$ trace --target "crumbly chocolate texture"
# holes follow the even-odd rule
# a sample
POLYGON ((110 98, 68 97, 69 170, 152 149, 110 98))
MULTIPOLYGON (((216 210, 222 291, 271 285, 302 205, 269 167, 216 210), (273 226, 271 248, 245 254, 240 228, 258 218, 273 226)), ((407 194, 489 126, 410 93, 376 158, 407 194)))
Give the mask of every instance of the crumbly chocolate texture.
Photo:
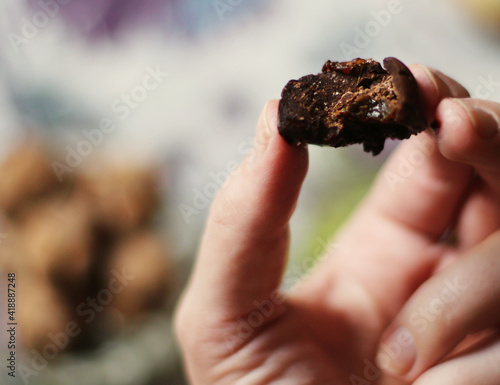
POLYGON ((385 69, 377 62, 373 60, 356 59, 348 62, 326 62, 321 73, 317 75, 308 75, 296 80, 292 80, 284 87, 279 107, 279 132, 287 142, 298 145, 306 143, 336 147, 343 147, 351 144, 362 143, 365 151, 377 155, 383 150, 386 138, 405 139, 424 130, 427 124, 417 82, 407 67, 397 59, 389 57, 383 61, 385 69))

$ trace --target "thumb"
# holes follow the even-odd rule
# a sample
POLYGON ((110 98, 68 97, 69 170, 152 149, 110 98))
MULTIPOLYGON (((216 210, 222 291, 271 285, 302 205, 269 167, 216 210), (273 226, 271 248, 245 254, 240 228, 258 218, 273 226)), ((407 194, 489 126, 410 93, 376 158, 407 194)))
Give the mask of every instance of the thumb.
MULTIPOLYGON (((225 322, 233 322, 253 311, 256 305, 271 298, 280 285, 287 254, 289 241, 288 222, 293 212, 308 165, 307 148, 288 145, 277 132, 278 101, 269 101, 259 119, 254 147, 240 166, 230 177, 213 202, 210 212, 194 272, 177 316, 191 325, 179 328, 189 328, 191 333, 202 325, 207 328, 207 316, 215 327, 225 322)), ((265 323, 281 312, 278 304, 265 323)))
POLYGON ((430 278, 414 293, 384 334, 377 359, 379 366, 387 372, 411 383, 426 370, 442 361, 445 357, 450 358, 450 353, 464 352, 462 343, 467 343, 466 337, 473 338, 478 337, 478 332, 493 330, 500 324, 500 265, 497 260, 500 246, 500 232, 496 232, 448 267, 430 278))

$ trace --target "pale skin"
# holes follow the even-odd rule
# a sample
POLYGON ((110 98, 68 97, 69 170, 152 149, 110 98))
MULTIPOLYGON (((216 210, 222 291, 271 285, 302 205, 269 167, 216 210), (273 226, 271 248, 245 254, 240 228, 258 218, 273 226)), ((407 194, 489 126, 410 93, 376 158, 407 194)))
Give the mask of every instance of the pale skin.
POLYGON ((181 346, 190 383, 194 385, 337 384, 418 385, 498 385, 500 381, 500 244, 500 105, 489 101, 470 99, 467 92, 460 84, 439 72, 415 64, 411 69, 422 92, 429 120, 441 124, 437 134, 430 130, 401 143, 380 172, 370 192, 334 240, 334 246, 316 269, 282 298, 277 296, 286 261, 289 238, 288 222, 293 212, 308 166, 307 148, 288 145, 277 133, 277 101, 268 102, 258 122, 255 148, 222 188, 212 205, 193 274, 176 313, 176 330, 181 346), (274 310, 260 318, 249 318, 259 305, 273 300, 274 310), (400 166, 406 159, 418 165, 400 179, 400 166), (455 242, 443 242, 443 236, 451 228, 455 229, 455 242), (252 321, 255 326, 245 333, 241 331, 241 320, 252 321))

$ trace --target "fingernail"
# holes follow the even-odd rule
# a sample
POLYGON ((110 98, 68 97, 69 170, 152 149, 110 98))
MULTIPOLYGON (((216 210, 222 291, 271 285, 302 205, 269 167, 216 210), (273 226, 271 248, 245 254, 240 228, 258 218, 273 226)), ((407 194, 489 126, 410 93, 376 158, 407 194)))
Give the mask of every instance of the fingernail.
POLYGON ((414 341, 412 336, 408 329, 400 327, 387 338, 385 340, 380 347, 376 359, 379 368, 391 374, 399 376, 403 376, 409 372, 416 361, 417 353, 414 341))
POLYGON ((265 109, 266 125, 269 136, 272 136, 276 131, 277 133, 278 118, 277 109, 271 108, 270 109, 270 105, 274 102, 270 101, 266 103, 265 109))
POLYGON ((259 153, 263 153, 269 142, 274 133, 277 132, 277 118, 276 109, 271 107, 273 102, 269 100, 266 104, 258 122, 256 136, 254 146, 255 150, 259 153))
POLYGON ((499 131, 499 123, 493 114, 493 113, 481 107, 472 105, 468 105, 464 100, 457 99, 456 101, 462 106, 469 116, 478 135, 486 139, 490 139, 496 135, 499 131))
POLYGON ((463 87, 439 71, 435 69, 420 65, 429 78, 433 84, 438 95, 446 96, 451 97, 470 97, 470 93, 463 87))
MULTIPOLYGON (((438 79, 435 74, 434 74, 430 68, 423 65, 419 65, 419 66, 427 75, 433 84, 435 88, 435 91, 439 94, 440 87, 438 83, 438 79)), ((444 85, 447 87, 447 86, 445 83, 444 85)))

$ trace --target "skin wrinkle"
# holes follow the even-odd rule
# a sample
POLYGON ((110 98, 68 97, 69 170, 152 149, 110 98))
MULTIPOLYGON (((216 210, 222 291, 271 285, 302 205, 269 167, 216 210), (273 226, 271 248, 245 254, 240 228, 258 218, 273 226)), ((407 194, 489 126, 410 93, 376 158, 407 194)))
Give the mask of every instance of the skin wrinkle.
MULTIPOLYGON (((211 367, 212 376, 213 380, 209 383, 216 385, 226 385, 234 384, 234 378, 239 377, 238 372, 245 373, 246 371, 250 371, 256 368, 263 367, 265 362, 269 359, 269 355, 261 354, 262 358, 251 351, 259 351, 252 345, 259 345, 259 334, 265 333, 266 329, 273 327, 274 320, 256 329, 252 338, 245 339, 243 344, 231 353, 226 349, 227 355, 223 355, 219 356, 220 360, 217 364, 211 367), (241 367, 242 362, 246 366, 241 367), (234 363, 236 362, 236 369, 234 363)), ((199 344, 196 348, 201 351, 199 344)), ((220 344, 220 342, 216 342, 215 345, 220 344)), ((234 324, 233 320, 230 324, 234 324)))
MULTIPOLYGON (((316 305, 318 314, 325 314, 330 311, 329 319, 336 330, 342 330, 341 337, 337 334, 333 336, 334 340, 330 339, 328 333, 318 325, 310 331, 317 344, 330 354, 332 357, 337 354, 336 347, 339 346, 359 347, 360 351, 365 350, 363 357, 373 357, 375 351, 368 351, 362 346, 366 345, 366 338, 370 336, 377 341, 378 335, 386 323, 381 316, 377 317, 378 310, 373 303, 369 303, 368 299, 372 297, 365 287, 359 284, 355 277, 349 275, 349 271, 345 271, 340 277, 325 281, 323 290, 317 290, 304 288, 300 293, 295 293, 301 297, 294 299, 300 303, 304 303, 305 297, 310 298, 315 298, 322 303, 316 305), (363 318, 361 314, 365 314, 373 323, 371 331, 364 331, 363 335, 359 335, 354 332, 360 317, 363 318), (337 313, 329 309, 340 307, 343 302, 349 302, 354 308, 354 303, 359 304, 349 313, 337 313), (340 293, 344 293, 349 292, 349 298, 337 296, 340 293), (336 341, 333 350, 331 345, 332 341, 336 341), (352 289, 356 286, 356 290, 352 289)), ((314 304, 309 304, 304 310, 308 313, 314 313, 314 304)))
MULTIPOLYGON (((229 362, 223 362, 222 369, 219 367, 214 368, 216 373, 214 378, 218 378, 216 384, 224 385, 229 384, 259 384, 263 383, 268 384, 277 379, 284 373, 291 362, 295 361, 290 354, 295 348, 290 349, 285 345, 280 348, 281 353, 281 357, 276 354, 271 355, 264 352, 272 349, 265 346, 272 345, 272 340, 263 344, 262 339, 257 335, 229 358, 229 362), (235 383, 232 378, 238 376, 223 366, 234 367, 234 361, 237 367, 246 364, 235 372, 249 373, 244 375, 235 383), (254 375, 253 369, 261 369, 266 373, 254 375), (268 367, 271 362, 272 368, 268 367), (258 353, 260 349, 263 353, 258 353)), ((261 330, 261 334, 265 333, 274 326, 271 323, 261 330)))
POLYGON ((443 234, 442 232, 432 234, 427 231, 423 228, 419 226, 416 226, 410 222, 406 221, 402 218, 393 213, 388 212, 382 208, 378 207, 379 208, 372 208, 376 213, 390 222, 395 223, 400 226, 404 227, 409 233, 413 232, 418 234, 428 241, 433 242, 441 238, 443 234))
POLYGON ((248 371, 240 380, 235 383, 238 385, 241 381, 241 385, 246 384, 270 384, 274 382, 283 377, 288 368, 289 364, 286 359, 282 361, 276 358, 276 352, 274 352, 273 355, 267 355, 256 367, 257 371, 248 371))
POLYGON ((455 385, 497 385, 500 381, 500 370, 496 370, 488 371, 489 362, 491 357, 498 356, 499 360, 496 363, 498 369, 500 360, 500 339, 498 337, 490 341, 484 341, 478 345, 459 354, 447 361, 430 369, 418 378, 413 385, 440 385, 444 383, 452 383, 455 385), (493 377, 486 380, 480 374, 494 372, 493 377))

